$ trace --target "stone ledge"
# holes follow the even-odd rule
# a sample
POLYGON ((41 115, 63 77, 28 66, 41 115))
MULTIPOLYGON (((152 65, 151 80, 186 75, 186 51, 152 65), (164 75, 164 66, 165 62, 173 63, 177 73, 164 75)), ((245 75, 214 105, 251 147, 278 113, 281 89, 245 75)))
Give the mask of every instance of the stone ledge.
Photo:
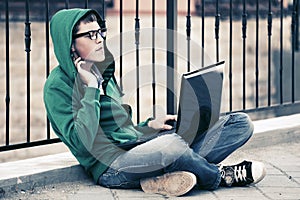
POLYGON ((63 153, 51 155, 17 161, 4 163, 0 163, 0 189, 1 189, 7 192, 12 192, 24 190, 29 190, 35 187, 58 183, 63 182, 70 182, 89 178, 86 174, 83 169, 72 155, 71 153, 67 152, 68 153, 63 153))
POLYGON ((243 148, 252 148, 272 145, 281 143, 285 143, 289 142, 298 141, 300 140, 300 114, 295 114, 293 115, 285 116, 255 121, 253 122, 254 126, 254 134, 253 136, 247 143, 243 148))

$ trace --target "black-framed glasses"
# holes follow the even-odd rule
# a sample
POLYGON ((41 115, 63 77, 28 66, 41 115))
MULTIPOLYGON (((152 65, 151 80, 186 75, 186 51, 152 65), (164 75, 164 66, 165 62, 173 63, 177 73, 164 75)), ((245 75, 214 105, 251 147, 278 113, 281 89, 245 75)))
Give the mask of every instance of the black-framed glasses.
POLYGON ((90 38, 88 39, 94 40, 98 39, 100 36, 104 39, 106 38, 106 34, 107 30, 106 28, 101 28, 97 30, 92 30, 90 31, 77 34, 73 35, 73 39, 79 38, 80 37, 87 36, 90 38))

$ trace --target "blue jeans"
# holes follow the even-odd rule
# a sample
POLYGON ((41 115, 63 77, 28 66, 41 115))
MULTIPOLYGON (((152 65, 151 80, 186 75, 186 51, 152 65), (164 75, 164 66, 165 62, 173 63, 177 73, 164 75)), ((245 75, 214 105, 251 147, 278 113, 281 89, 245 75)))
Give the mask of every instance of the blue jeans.
POLYGON ((145 143, 139 145, 119 156, 111 165, 106 172, 99 177, 98 183, 104 187, 115 188, 139 188, 140 184, 139 179, 150 177, 161 175, 168 172, 181 171, 189 171, 196 175, 197 179, 197 184, 203 189, 211 190, 215 189, 219 186, 221 179, 220 173, 217 165, 234 151, 247 142, 252 135, 253 131, 253 125, 248 115, 241 113, 237 113, 227 115, 221 118, 216 124, 203 134, 196 137, 193 143, 189 146, 178 134, 174 133, 163 135, 153 139, 145 143))

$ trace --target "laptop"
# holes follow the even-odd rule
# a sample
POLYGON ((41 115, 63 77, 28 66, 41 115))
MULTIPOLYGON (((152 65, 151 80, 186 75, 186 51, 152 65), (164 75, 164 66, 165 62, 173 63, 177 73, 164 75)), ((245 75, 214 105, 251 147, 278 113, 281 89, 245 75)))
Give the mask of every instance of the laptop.
POLYGON ((164 130, 158 133, 151 134, 147 134, 136 141, 132 141, 121 144, 117 144, 118 147, 127 150, 159 136, 176 132, 178 134, 182 137, 190 144, 192 143, 196 135, 202 134, 219 120, 220 114, 220 108, 222 95, 223 81, 223 72, 225 65, 225 61, 221 61, 216 63, 191 72, 186 73, 182 75, 181 82, 179 101, 177 116, 178 117, 176 122, 167 122, 175 128, 171 130, 164 130))
POLYGON ((225 61, 221 61, 216 63, 188 73, 182 75, 181 82, 179 101, 178 110, 178 118, 175 127, 176 133, 180 135, 188 142, 192 142, 195 136, 203 133, 212 126, 219 120, 222 95, 223 81, 223 72, 225 65, 225 61))

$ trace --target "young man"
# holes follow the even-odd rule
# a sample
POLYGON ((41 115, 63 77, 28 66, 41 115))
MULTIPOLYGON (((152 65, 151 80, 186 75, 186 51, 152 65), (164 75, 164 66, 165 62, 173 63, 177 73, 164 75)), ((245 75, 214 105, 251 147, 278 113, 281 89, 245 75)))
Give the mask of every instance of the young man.
POLYGON ((54 47, 54 51, 59 64, 50 74, 44 86, 44 100, 48 117, 54 131, 67 146, 79 162, 92 177, 96 183, 109 188, 142 188, 145 192, 156 193, 171 196, 180 196, 191 190, 197 183, 201 189, 211 190, 223 186, 241 186, 256 183, 265 177, 265 169, 263 163, 246 161, 236 165, 222 167, 219 163, 248 140, 253 132, 253 126, 248 116, 242 113, 230 114, 220 119, 212 128, 200 135, 196 135, 190 145, 179 135, 175 133, 170 126, 165 123, 169 120, 175 120, 177 116, 167 115, 161 119, 154 119, 150 118, 144 122, 136 125, 132 122, 130 113, 122 103, 122 94, 115 80, 114 73, 114 62, 113 57, 106 47, 105 42, 106 31, 101 18, 96 11, 87 9, 70 9, 57 12, 51 20, 51 35, 54 47), (140 138, 158 132, 156 137, 146 142, 139 142, 140 138), (133 142, 134 146, 121 146, 133 142))

